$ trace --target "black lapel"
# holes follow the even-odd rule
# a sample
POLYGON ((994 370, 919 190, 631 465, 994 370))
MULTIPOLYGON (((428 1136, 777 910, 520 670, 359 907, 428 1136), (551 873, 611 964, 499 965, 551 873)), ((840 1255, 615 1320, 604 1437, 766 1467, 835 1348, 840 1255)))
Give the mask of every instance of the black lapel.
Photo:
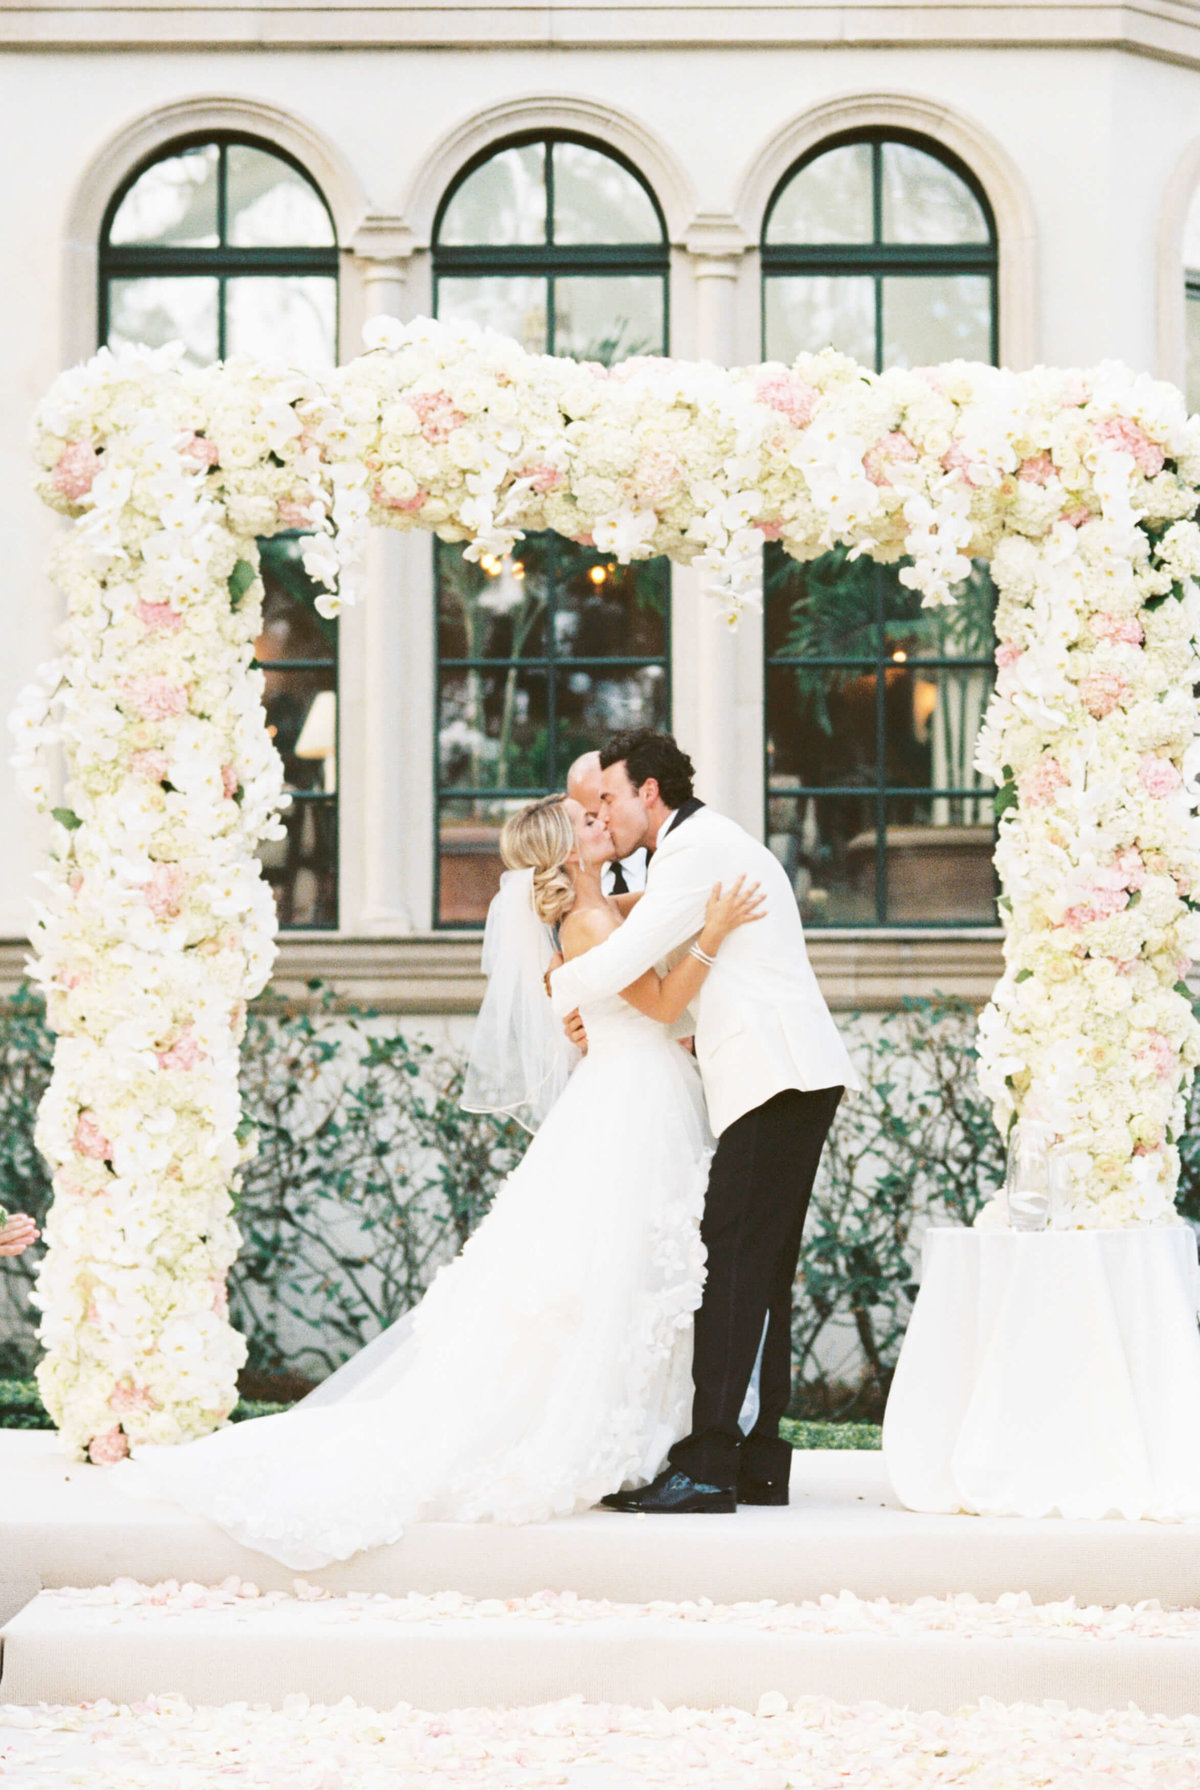
POLYGON ((705 806, 701 800, 693 796, 680 805, 664 835, 664 839, 677 828, 705 806))

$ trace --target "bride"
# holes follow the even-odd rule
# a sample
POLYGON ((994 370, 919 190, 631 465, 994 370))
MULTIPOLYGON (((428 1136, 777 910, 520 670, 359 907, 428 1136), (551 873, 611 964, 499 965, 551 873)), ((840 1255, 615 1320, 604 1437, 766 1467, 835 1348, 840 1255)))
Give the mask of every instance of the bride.
MULTIPOLYGON (((623 1485, 652 1478, 691 1414, 691 1317, 701 1298, 705 1266, 698 1229, 712 1144, 696 1065, 668 1033, 701 985, 708 967, 691 953, 661 979, 652 969, 622 993, 585 1008, 588 1053, 567 1080, 570 1052, 542 987, 555 926, 568 960, 613 932, 635 897, 605 898, 600 875, 614 848, 605 824, 573 801, 553 796, 509 819, 500 840, 507 872, 489 914, 483 959, 490 980, 464 1089, 464 1106, 518 1116, 537 1135, 458 1258, 440 1271, 420 1304, 288 1413, 228 1427, 188 1445, 139 1449, 114 1474, 136 1496, 170 1498, 293 1569, 309 1570, 394 1541, 413 1520, 530 1522, 582 1510, 623 1485)), ((733 929, 758 917, 759 896, 739 881, 726 892, 714 887, 697 945, 710 958, 733 929)))

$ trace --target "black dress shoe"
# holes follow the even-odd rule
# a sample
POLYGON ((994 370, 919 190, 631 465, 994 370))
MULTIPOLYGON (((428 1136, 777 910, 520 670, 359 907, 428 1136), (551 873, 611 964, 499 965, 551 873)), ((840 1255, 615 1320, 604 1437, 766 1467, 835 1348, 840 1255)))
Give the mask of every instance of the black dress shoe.
POLYGON ((696 1482, 684 1473, 668 1468, 649 1484, 635 1490, 615 1492, 601 1499, 601 1505, 609 1509, 631 1513, 732 1513, 737 1510, 737 1498, 733 1489, 696 1482))
POLYGON ((738 1483, 736 1496, 738 1504, 765 1506, 787 1506, 789 1502, 789 1488, 787 1483, 774 1483, 741 1478, 738 1483))

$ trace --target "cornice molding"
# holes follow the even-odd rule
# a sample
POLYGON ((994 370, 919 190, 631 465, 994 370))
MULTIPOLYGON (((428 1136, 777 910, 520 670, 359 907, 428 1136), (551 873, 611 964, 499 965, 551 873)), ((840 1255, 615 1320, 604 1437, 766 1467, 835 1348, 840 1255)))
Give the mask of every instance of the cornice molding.
POLYGON ((83 5, 67 0, 8 0, 0 11, 0 49, 207 48, 280 49, 526 48, 765 47, 1103 47, 1200 66, 1200 11, 1192 0, 1140 0, 1133 5, 1072 5, 1071 0, 970 4, 874 0, 833 7, 825 0, 794 4, 629 4, 627 0, 555 0, 549 5, 466 0, 454 5, 286 0, 226 0, 181 5, 178 0, 137 0, 137 4, 83 5))

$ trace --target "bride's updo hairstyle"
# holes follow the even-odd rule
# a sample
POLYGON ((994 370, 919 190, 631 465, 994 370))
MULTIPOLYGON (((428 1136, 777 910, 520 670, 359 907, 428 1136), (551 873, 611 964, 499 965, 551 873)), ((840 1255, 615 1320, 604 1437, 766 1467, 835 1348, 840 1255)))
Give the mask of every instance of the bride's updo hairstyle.
POLYGON ((500 838, 500 855, 508 869, 533 869, 533 905, 538 917, 549 926, 557 926, 573 905, 575 893, 573 880, 565 863, 576 845, 575 832, 560 794, 535 802, 505 822, 500 838))

